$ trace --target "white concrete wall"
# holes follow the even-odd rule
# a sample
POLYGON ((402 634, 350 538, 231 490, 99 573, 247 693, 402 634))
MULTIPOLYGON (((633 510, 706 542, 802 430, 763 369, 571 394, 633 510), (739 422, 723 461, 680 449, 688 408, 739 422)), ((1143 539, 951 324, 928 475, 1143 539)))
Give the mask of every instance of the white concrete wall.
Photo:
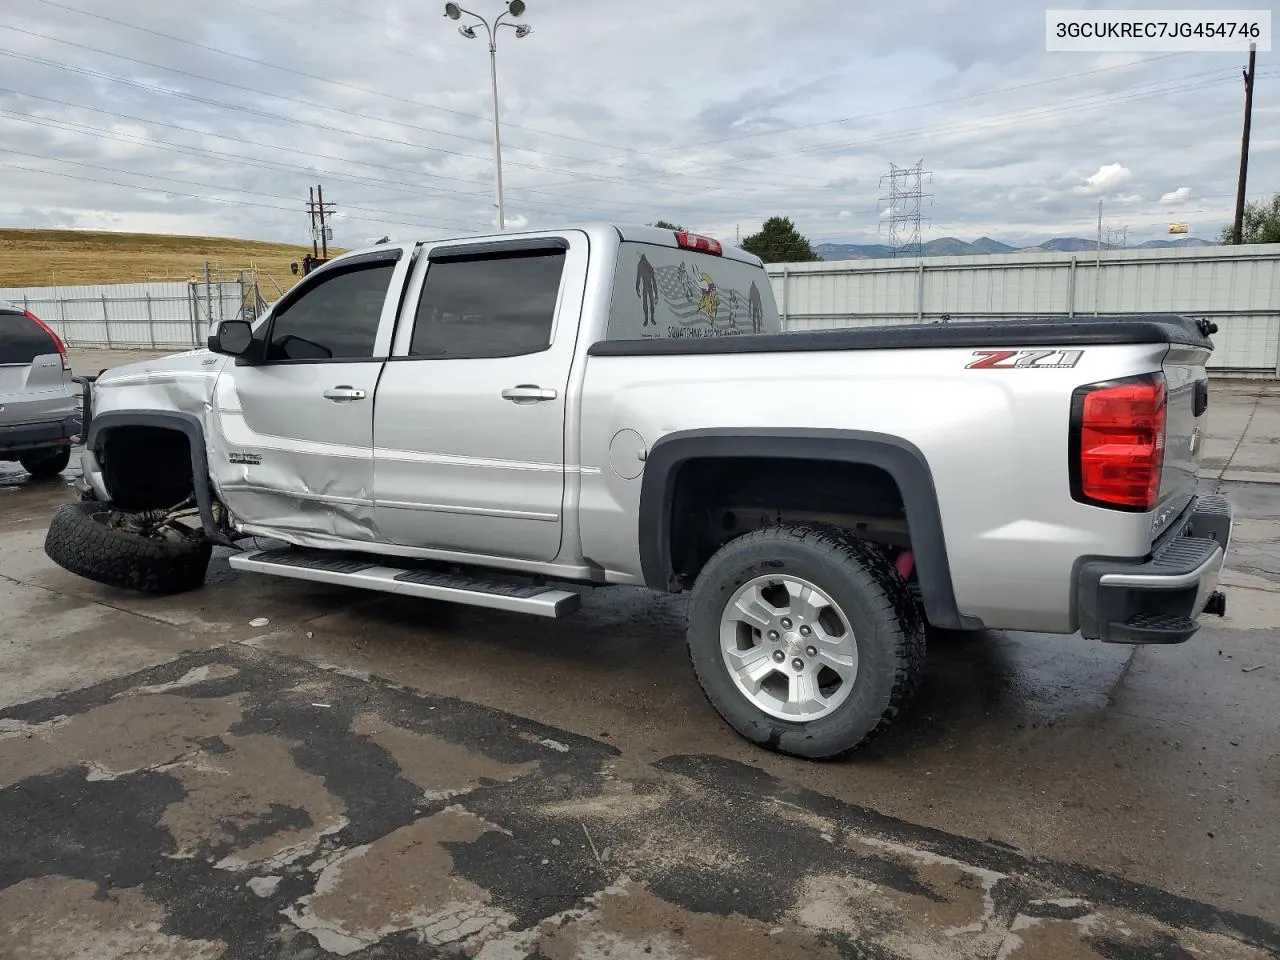
POLYGON ((842 261, 768 265, 785 330, 799 330, 933 321, 947 313, 956 322, 1026 317, 1170 313, 1210 318, 1220 326, 1210 367, 1220 374, 1280 377, 1280 244, 1104 251, 1099 259, 1092 253, 1020 253, 1003 255, 842 261))
POLYGON ((204 283, 170 282, 9 288, 0 288, 0 300, 29 310, 51 326, 69 345, 95 347, 142 348, 187 348, 203 344, 208 335, 209 311, 214 321, 238 317, 243 287, 239 281, 213 282, 207 298, 204 283))

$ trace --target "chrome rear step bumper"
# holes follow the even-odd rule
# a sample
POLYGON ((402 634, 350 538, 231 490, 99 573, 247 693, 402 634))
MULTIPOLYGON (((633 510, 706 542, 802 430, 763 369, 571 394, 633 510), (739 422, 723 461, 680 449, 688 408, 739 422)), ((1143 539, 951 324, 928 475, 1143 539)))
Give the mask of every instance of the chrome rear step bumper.
POLYGON ((1078 578, 1078 612, 1080 631, 1085 638, 1121 643, 1180 643, 1190 638, 1199 628, 1199 618, 1206 613, 1224 615, 1226 598, 1215 589, 1230 541, 1233 518, 1231 505, 1222 496, 1201 496, 1193 501, 1181 523, 1159 539, 1150 557, 1144 561, 1095 558, 1082 563, 1078 578))

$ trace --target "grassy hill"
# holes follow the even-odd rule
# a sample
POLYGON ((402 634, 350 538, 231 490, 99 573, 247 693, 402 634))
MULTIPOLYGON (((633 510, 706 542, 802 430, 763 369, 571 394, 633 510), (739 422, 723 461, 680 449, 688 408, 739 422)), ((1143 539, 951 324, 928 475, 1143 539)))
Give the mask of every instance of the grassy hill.
POLYGON ((222 238, 125 233, 99 231, 0 229, 0 287, 142 282, 154 280, 202 278, 205 260, 225 277, 228 271, 255 269, 265 297, 274 300, 275 290, 272 279, 284 290, 298 280, 290 273, 290 264, 311 251, 308 246, 222 238))

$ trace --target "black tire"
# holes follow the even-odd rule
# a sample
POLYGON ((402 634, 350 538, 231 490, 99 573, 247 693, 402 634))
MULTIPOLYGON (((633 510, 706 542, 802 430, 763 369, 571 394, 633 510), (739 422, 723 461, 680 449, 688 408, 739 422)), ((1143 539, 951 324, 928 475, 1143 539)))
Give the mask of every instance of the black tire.
POLYGON ((924 624, 908 588, 881 552, 838 528, 807 524, 784 524, 757 530, 733 540, 716 552, 701 571, 692 592, 688 616, 688 647, 694 670, 711 704, 736 731, 754 743, 779 752, 812 759, 830 758, 845 754, 884 732, 914 695, 922 675, 926 644, 924 624), (791 573, 820 587, 844 612, 857 639, 858 670, 847 698, 829 714, 808 722, 786 721, 770 715, 748 699, 734 683, 720 649, 720 621, 725 606, 738 588, 759 575, 791 573))
POLYGON ((89 501, 65 504, 54 514, 45 540, 45 553, 58 565, 71 572, 105 585, 156 594, 171 594, 195 589, 203 585, 213 546, 205 539, 186 539, 148 538, 127 530, 107 526, 103 521, 114 509, 108 504, 89 501))
POLYGON ((48 480, 54 478, 67 468, 71 454, 70 445, 56 449, 40 451, 26 454, 20 457, 19 461, 23 468, 37 480, 48 480))

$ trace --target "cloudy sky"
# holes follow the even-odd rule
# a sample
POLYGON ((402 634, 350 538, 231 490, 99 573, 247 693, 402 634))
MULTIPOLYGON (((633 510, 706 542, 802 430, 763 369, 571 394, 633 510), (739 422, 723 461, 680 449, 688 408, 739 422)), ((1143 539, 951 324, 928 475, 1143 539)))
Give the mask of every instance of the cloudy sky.
MULTIPOLYGON (((1107 228, 1127 226, 1129 243, 1166 235, 1169 222, 1188 221, 1193 235, 1214 239, 1233 211, 1243 100, 1241 53, 1109 54, 1045 52, 1044 6, 1022 0, 905 0, 877 4, 830 0, 645 0, 637 3, 529 0, 527 38, 500 30, 498 57, 508 226, 542 226, 589 218, 641 223, 664 218, 725 238, 753 231, 768 215, 788 214, 813 241, 884 242, 885 172, 923 160, 927 171, 924 238, 984 236, 1021 244, 1061 235, 1093 236, 1099 196, 1107 228)), ((340 210, 334 243, 349 246, 381 237, 430 237, 484 231, 495 222, 489 78, 485 42, 463 38, 435 0, 113 0, 9 0, 0 12, 0 225, 156 231, 307 242, 306 188, 319 182, 340 210)), ((1272 53, 1259 53, 1249 196, 1280 191, 1280 66, 1272 53)), ((1079 8, 1212 8, 1210 1, 1075 5, 1079 8)), ((470 0, 469 8, 488 15, 503 9, 502 0, 470 0)))

